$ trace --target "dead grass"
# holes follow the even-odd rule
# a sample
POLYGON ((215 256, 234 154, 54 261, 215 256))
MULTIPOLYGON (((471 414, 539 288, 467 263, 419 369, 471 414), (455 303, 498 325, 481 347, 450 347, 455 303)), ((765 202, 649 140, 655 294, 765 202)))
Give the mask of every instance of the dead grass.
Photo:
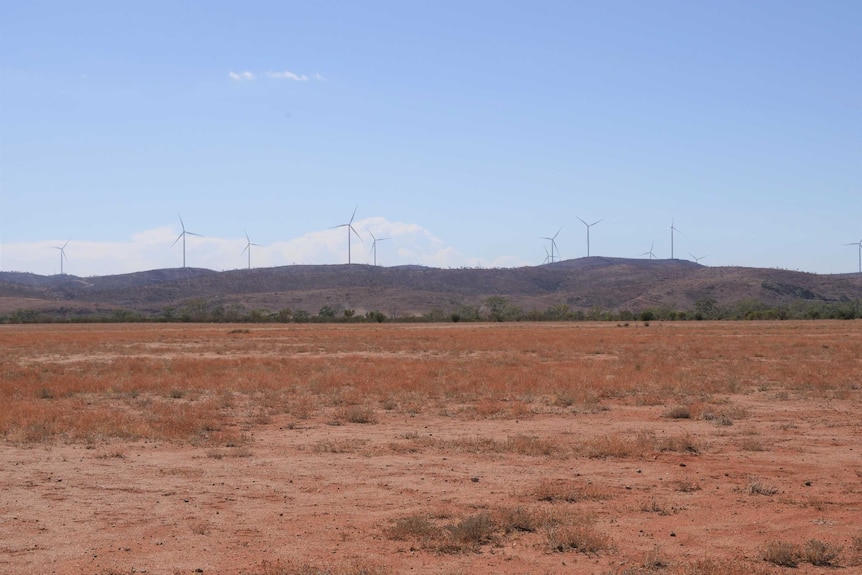
POLYGON ((608 487, 592 483, 567 479, 548 479, 542 481, 528 493, 538 501, 553 502, 574 502, 590 500, 606 500, 612 498, 612 492, 608 487))
POLYGON ((419 515, 413 515, 398 519, 387 531, 387 536, 392 539, 406 541, 414 541, 425 549, 439 553, 451 554, 455 553, 478 552, 482 546, 494 542, 500 529, 489 512, 480 512, 449 523, 439 524, 432 522, 430 518, 419 515))
POLYGON ((765 561, 783 567, 795 567, 803 562, 820 567, 835 567, 842 550, 840 547, 819 540, 811 539, 803 545, 796 544, 784 541, 770 541, 763 548, 762 555, 765 561))
MULTIPOLYGON (((823 349, 818 338, 800 339, 790 323, 766 337, 735 337, 736 324, 681 324, 688 337, 675 338, 677 330, 642 330, 582 329, 576 324, 560 329, 503 325, 494 326, 494 338, 484 338, 488 326, 423 330, 420 337, 403 337, 401 326, 295 326, 228 335, 225 326, 184 326, 182 330, 158 325, 118 325, 4 326, 0 338, 4 356, 0 363, 0 435, 17 443, 91 441, 95 438, 199 441, 207 426, 216 427, 241 413, 254 413, 252 425, 265 425, 282 412, 304 421, 329 408, 338 408, 337 418, 347 423, 372 424, 380 419, 373 405, 393 414, 416 415, 436 406, 465 405, 452 415, 467 418, 524 418, 543 408, 541 398, 550 398, 550 406, 580 413, 596 413, 595 407, 610 400, 640 405, 671 404, 664 416, 670 419, 705 419, 725 426, 746 415, 708 398, 743 391, 747 381, 756 389, 847 398, 862 375, 853 346, 828 346, 829 369, 822 369, 823 349), (160 412, 150 421, 140 403, 148 402, 160 412), (572 361, 571 350, 582 350, 582 360, 572 361), (354 367, 361 360, 361 375, 354 367)), ((635 436, 595 437, 568 449, 572 455, 594 457, 647 457, 656 451, 699 451, 703 445, 663 443, 635 432, 635 436)), ((565 447, 547 440, 529 442, 513 436, 521 445, 507 448, 549 456, 567 452, 565 447)), ((842 323, 806 323, 806 331, 826 328, 841 338, 842 323)))
POLYGON ((743 491, 751 495, 763 495, 770 496, 778 493, 779 489, 775 486, 762 480, 751 478, 743 491))
POLYGON ((370 562, 356 560, 326 565, 317 565, 293 561, 283 562, 279 560, 273 562, 264 560, 258 566, 248 571, 242 571, 248 575, 387 575, 391 572, 387 569, 370 562))

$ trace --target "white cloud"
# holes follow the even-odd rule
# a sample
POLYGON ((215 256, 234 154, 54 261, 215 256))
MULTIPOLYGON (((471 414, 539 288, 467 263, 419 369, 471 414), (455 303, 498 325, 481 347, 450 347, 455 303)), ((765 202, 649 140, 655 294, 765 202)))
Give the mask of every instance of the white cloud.
MULTIPOLYGON (((373 264, 371 231, 378 239, 377 262, 381 266, 418 265, 446 268, 473 267, 511 267, 528 264, 508 256, 491 261, 466 255, 417 224, 389 221, 380 216, 354 221, 353 226, 362 239, 351 236, 350 257, 352 263, 373 264)), ((172 246, 181 230, 176 227, 162 227, 135 233, 128 241, 102 242, 71 239, 65 250, 64 272, 79 276, 107 275, 183 266, 182 239, 172 246)), ((251 247, 251 263, 253 267, 272 267, 296 264, 347 264, 348 254, 347 233, 345 227, 310 232, 291 239, 267 243, 256 236, 252 240, 263 245, 251 247)), ((229 238, 186 236, 186 262, 188 266, 218 270, 245 268, 248 264, 248 253, 243 253, 247 240, 243 237, 229 238)), ((54 247, 65 243, 64 239, 27 243, 0 243, 0 269, 50 275, 60 273, 59 254, 54 247)))
POLYGON ((249 81, 255 79, 255 75, 249 71, 245 71, 237 73, 230 70, 229 76, 232 80, 237 81, 249 81))
POLYGON ((290 71, 284 70, 286 71, 276 72, 269 71, 265 73, 269 78, 276 79, 286 79, 290 80, 304 82, 309 80, 308 76, 304 75, 299 75, 294 73, 290 71))

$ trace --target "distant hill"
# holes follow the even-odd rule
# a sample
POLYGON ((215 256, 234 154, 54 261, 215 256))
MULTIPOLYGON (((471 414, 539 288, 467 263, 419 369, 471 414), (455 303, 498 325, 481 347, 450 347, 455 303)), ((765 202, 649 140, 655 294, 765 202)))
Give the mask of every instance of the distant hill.
POLYGON ((862 299, 862 274, 822 275, 775 269, 732 267, 709 267, 683 260, 655 260, 593 257, 561 261, 541 266, 504 269, 443 269, 418 266, 380 267, 360 264, 346 265, 306 265, 219 272, 197 268, 165 269, 110 276, 81 278, 69 275, 42 276, 16 272, 0 272, 0 315, 25 310, 71 315, 124 310, 150 316, 192 304, 200 308, 233 310, 244 314, 252 310, 304 310, 314 316, 324 305, 335 311, 354 310, 358 315, 377 310, 388 316, 424 315, 436 310, 449 313, 465 306, 479 308, 494 295, 528 313, 565 305, 571 311, 626 310, 636 313, 649 309, 691 310, 705 302, 724 307, 746 302, 772 307, 805 303, 855 302, 862 299))

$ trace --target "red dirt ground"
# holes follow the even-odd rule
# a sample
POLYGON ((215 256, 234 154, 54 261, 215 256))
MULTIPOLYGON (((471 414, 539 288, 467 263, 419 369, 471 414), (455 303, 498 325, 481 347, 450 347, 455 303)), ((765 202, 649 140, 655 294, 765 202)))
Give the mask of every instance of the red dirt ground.
POLYGON ((860 573, 862 554, 862 390, 854 385, 837 395, 741 386, 740 391, 710 398, 737 415, 722 425, 708 417, 668 418, 668 409, 679 402, 643 406, 611 398, 590 409, 527 411, 515 416, 477 416, 470 405, 429 406, 417 413, 378 409, 373 423, 334 422, 331 411, 319 411, 304 419, 280 413, 247 429, 247 443, 237 447, 203 447, 162 440, 77 442, 0 442, 0 572, 12 574, 222 573, 237 574, 313 573, 413 573, 417 574, 524 573, 860 573), (423 515, 444 526, 473 515, 516 508, 580 517, 609 542, 598 553, 556 550, 549 545, 546 530, 498 532, 474 549, 443 553, 418 539, 396 539, 391 533, 398 519, 423 515), (802 563, 792 571, 763 561, 763 550, 770 540, 802 544, 811 539, 842 547, 837 569, 802 563), (563 447, 608 438, 623 441, 641 434, 656 442, 676 438, 692 443, 693 449, 658 449, 623 455, 564 452, 563 447), (537 488, 566 481, 599 495, 570 502, 539 500, 537 488), (519 438, 560 447, 560 452, 536 452, 516 445, 519 438), (774 489, 772 494, 750 493, 758 485, 774 489))

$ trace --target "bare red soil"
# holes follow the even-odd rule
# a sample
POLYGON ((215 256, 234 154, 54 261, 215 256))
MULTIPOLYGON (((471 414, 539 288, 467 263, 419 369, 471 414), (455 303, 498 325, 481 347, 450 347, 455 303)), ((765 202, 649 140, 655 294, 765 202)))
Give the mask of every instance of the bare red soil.
POLYGON ((0 426, 0 572, 13 574, 222 573, 238 574, 347 573, 538 573, 655 574, 784 573, 776 546, 786 544, 797 573, 858 572, 862 563, 862 335, 858 322, 602 325, 314 326, 258 329, 247 326, 5 326, 0 329, 0 398, 4 403, 0 426), (832 554, 827 566, 811 564, 832 554))

